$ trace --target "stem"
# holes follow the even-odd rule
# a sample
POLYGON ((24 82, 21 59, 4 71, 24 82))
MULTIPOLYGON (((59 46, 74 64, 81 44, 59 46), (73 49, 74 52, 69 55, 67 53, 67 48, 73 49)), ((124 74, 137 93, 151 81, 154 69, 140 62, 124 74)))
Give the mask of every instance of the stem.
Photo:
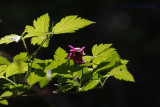
POLYGON ((3 78, 15 85, 17 85, 17 84, 8 78, 6 77, 3 78))
POLYGON ((54 34, 50 35, 46 35, 46 37, 42 42, 41 44, 35 52, 31 55, 30 55, 29 59, 30 57, 31 63, 30 65, 28 62, 28 71, 25 76, 25 81, 27 79, 31 71, 32 65, 35 58, 37 54, 47 40, 50 39, 53 35, 54 34))
POLYGON ((22 36, 22 41, 26 50, 28 56, 29 56, 29 52, 27 48, 27 46, 23 37, 22 36))
POLYGON ((110 76, 111 75, 108 75, 103 82, 103 86, 104 85, 106 81, 110 76))

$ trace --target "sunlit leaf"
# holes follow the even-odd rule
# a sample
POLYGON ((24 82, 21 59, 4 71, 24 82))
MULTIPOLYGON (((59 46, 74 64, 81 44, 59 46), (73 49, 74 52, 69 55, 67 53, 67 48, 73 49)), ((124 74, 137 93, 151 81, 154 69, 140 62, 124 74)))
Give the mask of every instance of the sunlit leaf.
POLYGON ((67 16, 64 18, 62 18, 60 22, 59 22, 53 27, 52 32, 55 34, 70 33, 72 33, 76 31, 76 30, 80 30, 79 29, 89 25, 95 22, 91 21, 90 21, 86 19, 84 19, 75 15, 70 15, 72 16, 67 16))
POLYGON ((134 82, 134 78, 133 77, 127 69, 128 68, 124 65, 119 66, 117 67, 112 69, 108 74, 115 77, 117 79, 121 80, 134 82))
POLYGON ((14 42, 18 42, 21 36, 14 34, 10 34, 12 35, 7 35, 1 38, 0 40, 0 44, 8 44, 14 42))
POLYGON ((92 80, 88 82, 80 91, 87 91, 94 88, 99 84, 100 80, 92 80))

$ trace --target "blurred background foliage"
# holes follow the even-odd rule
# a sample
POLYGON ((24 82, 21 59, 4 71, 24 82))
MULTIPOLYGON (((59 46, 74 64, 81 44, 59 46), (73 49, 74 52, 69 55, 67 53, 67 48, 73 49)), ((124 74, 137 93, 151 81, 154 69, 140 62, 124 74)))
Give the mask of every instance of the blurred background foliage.
MULTIPOLYGON (((55 24, 62 18, 68 15, 79 15, 79 16, 96 22, 97 23, 90 26, 80 30, 75 33, 71 34, 66 34, 55 36, 50 43, 49 48, 43 48, 37 56, 42 59, 49 58, 53 56, 55 50, 60 46, 66 50, 69 50, 68 46, 69 44, 78 47, 86 46, 85 53, 89 55, 91 54, 91 49, 94 44, 105 43, 113 43, 113 47, 117 49, 118 52, 122 58, 130 60, 128 68, 135 78, 136 83, 125 82, 117 80, 113 78, 109 78, 105 85, 104 89, 99 89, 90 91, 85 93, 75 94, 66 94, 54 95, 39 97, 29 97, 10 99, 10 107, 29 107, 27 106, 33 107, 37 106, 42 107, 107 107, 133 107, 137 106, 148 107, 156 107, 160 106, 159 67, 160 54, 159 56, 160 48, 160 6, 159 8, 160 1, 152 0, 0 0, 0 37, 10 34, 18 34, 20 35, 23 31, 26 25, 32 25, 34 19, 48 12, 53 22, 53 19, 55 24)), ((0 45, 0 51, 1 53, 12 61, 12 56, 16 55, 21 51, 25 51, 22 43, 17 44, 13 43, 8 45, 0 45)), ((33 47, 29 44, 29 51, 32 52, 38 47, 33 47)), ((53 86, 49 86, 48 89, 51 90, 53 86)), ((28 38, 28 45, 30 41, 28 38)))

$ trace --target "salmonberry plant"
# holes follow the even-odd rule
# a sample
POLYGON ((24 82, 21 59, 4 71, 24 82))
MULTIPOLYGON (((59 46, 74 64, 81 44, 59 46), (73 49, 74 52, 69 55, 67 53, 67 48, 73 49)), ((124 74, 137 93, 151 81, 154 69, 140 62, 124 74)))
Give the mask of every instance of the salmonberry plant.
POLYGON ((49 43, 53 36, 60 34, 69 33, 74 33, 75 31, 94 23, 95 22, 82 18, 75 15, 67 16, 61 19, 57 24, 50 26, 50 18, 48 13, 41 16, 33 21, 33 26, 27 25, 22 35, 13 34, 5 36, 0 39, 0 44, 9 44, 9 43, 22 41, 24 45, 26 52, 22 52, 13 57, 13 62, 9 62, 5 57, 0 56, 0 80, 5 80, 3 84, 0 87, 1 92, 0 99, 0 103, 4 105, 8 105, 7 99, 13 97, 25 95, 27 91, 31 90, 33 85, 38 84, 39 88, 42 88, 48 85, 50 81, 55 80, 56 84, 54 84, 57 89, 53 91, 57 93, 77 92, 86 91, 100 87, 103 87, 107 79, 111 76, 115 77, 117 79, 121 80, 134 82, 134 79, 127 69, 126 65, 128 61, 120 58, 114 47, 113 49, 111 44, 96 44, 92 47, 91 52, 92 50, 92 55, 84 55, 85 46, 81 48, 77 48, 70 45, 68 45, 71 49, 69 54, 65 50, 60 47, 55 51, 53 58, 44 60, 36 58, 37 53, 43 48, 48 47, 49 43), (31 38, 31 45, 38 45, 38 48, 33 53, 29 53, 25 39, 31 38))

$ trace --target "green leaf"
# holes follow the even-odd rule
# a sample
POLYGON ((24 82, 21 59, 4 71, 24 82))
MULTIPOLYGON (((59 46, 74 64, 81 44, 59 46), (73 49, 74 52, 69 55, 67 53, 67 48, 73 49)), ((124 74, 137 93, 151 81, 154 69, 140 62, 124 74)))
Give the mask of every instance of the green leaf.
POLYGON ((61 92, 65 92, 71 90, 73 88, 78 86, 79 84, 75 81, 70 79, 62 78, 60 79, 59 77, 58 82, 59 83, 61 84, 58 88, 59 91, 61 92), (65 84, 65 85, 62 86, 62 84, 65 84))
POLYGON ((4 57, 0 56, 0 65, 8 65, 9 63, 9 61, 4 57))
POLYGON ((33 71, 32 71, 27 79, 28 84, 31 86, 40 81, 46 76, 43 70, 38 69, 33 71))
POLYGON ((62 92, 65 92, 70 90, 74 87, 73 86, 72 84, 66 84, 66 85, 61 87, 61 89, 58 89, 62 92))
POLYGON ((93 69, 93 75, 94 75, 104 70, 107 72, 107 69, 112 67, 114 64, 114 62, 109 62, 108 61, 100 63, 97 67, 93 69))
MULTIPOLYGON (((49 24, 50 18, 48 14, 49 13, 47 13, 43 15, 38 18, 37 17, 37 21, 35 20, 33 21, 33 25, 35 26, 31 26, 27 25, 25 31, 25 32, 29 33, 23 37, 26 38, 33 37, 31 40, 31 44, 35 45, 37 45, 35 44, 40 45, 45 38, 46 40, 46 36, 51 33, 48 33, 49 29, 49 24)), ((45 42, 42 47, 48 47, 49 43, 49 38, 48 41, 45 42)))
POLYGON ((101 44, 99 45, 95 44, 92 48, 92 52, 93 56, 97 56, 101 53, 105 51, 113 45, 111 44, 101 44))
POLYGON ((4 75, 6 71, 5 71, 7 67, 7 65, 1 65, 0 68, 0 78, 4 78, 4 76, 2 75, 4 75))
POLYGON ((134 78, 133 77, 127 69, 128 68, 124 65, 119 66, 117 67, 112 69, 108 74, 115 77, 117 79, 121 80, 134 82, 134 78))
POLYGON ((99 84, 100 80, 92 80, 88 82, 80 91, 87 91, 94 88, 99 84))
POLYGON ((4 97, 8 97, 12 96, 13 93, 9 91, 5 91, 3 94, 2 93, 0 97, 2 98, 4 97))
POLYGON ((27 57, 27 53, 25 52, 21 52, 21 53, 17 55, 13 58, 13 62, 17 62, 17 63, 26 61, 28 58, 27 57))
POLYGON ((53 61, 46 67, 47 71, 49 68, 50 70, 55 68, 62 64, 67 62, 68 60, 69 59, 64 59, 67 57, 68 53, 66 53, 66 51, 60 47, 56 50, 56 51, 54 55, 54 61, 53 61))
POLYGON ((40 87, 42 88, 47 85, 50 81, 51 80, 49 80, 45 77, 43 77, 39 82, 40 87))
POLYGON ((69 71, 69 65, 66 63, 64 63, 62 64, 57 67, 53 69, 52 70, 53 73, 58 73, 56 74, 63 78, 73 78, 73 77, 69 71))
POLYGON ((85 62, 90 62, 93 58, 93 56, 84 56, 82 57, 85 62))
POLYGON ((47 60, 43 60, 35 58, 32 65, 32 68, 39 69, 44 69, 54 60, 51 59, 47 60))
POLYGON ((54 57, 54 59, 59 65, 68 61, 69 60, 65 59, 67 57, 68 53, 66 53, 66 51, 60 47, 56 50, 54 57))
POLYGON ((108 48, 112 45, 110 44, 100 44, 99 46, 95 45, 94 45, 92 49, 92 53, 94 56, 93 61, 92 59, 93 67, 94 68, 99 64, 102 62, 107 61, 105 60, 109 60, 106 62, 115 62, 120 60, 120 58, 118 54, 115 50, 114 48, 108 48))
POLYGON ((91 78, 93 74, 92 69, 88 68, 83 68, 82 73, 83 73, 82 78, 83 82, 85 80, 91 79, 91 78))
POLYGON ((20 36, 15 34, 10 34, 12 35, 7 35, 1 38, 0 40, 0 44, 8 44, 14 42, 18 42, 18 41, 20 38, 20 36))
POLYGON ((27 24, 25 31, 26 32, 29 34, 25 35, 24 39, 25 38, 27 38, 35 36, 39 36, 44 38, 47 34, 47 33, 49 30, 49 23, 50 19, 48 13, 47 13, 43 15, 38 18, 37 17, 37 22, 35 19, 33 22, 33 26, 28 26, 27 24))
POLYGON ((6 71, 6 77, 9 77, 16 74, 26 73, 24 72, 28 71, 28 64, 24 62, 20 62, 18 63, 13 63, 9 65, 8 66, 5 71, 6 71))
MULTIPOLYGON (((40 45, 41 44, 44 39, 45 38, 37 37, 33 37, 31 40, 31 44, 33 45, 37 45, 35 44, 40 45)), ((42 47, 48 47, 49 43, 49 38, 43 45, 42 47)))
POLYGON ((19 95, 20 95, 26 91, 30 90, 29 89, 29 86, 27 86, 23 84, 17 84, 15 85, 9 85, 9 89, 12 91, 14 96, 19 95))
POLYGON ((70 33, 72 33, 79 29, 89 25, 95 22, 91 21, 90 21, 86 19, 82 19, 82 18, 75 15, 70 15, 72 16, 67 16, 64 18, 62 18, 60 22, 59 22, 53 27, 52 32, 55 34, 70 33))
POLYGON ((0 98, 0 104, 4 105, 8 105, 8 101, 6 100, 1 100, 0 98))
POLYGON ((7 105, 8 105, 8 101, 6 100, 2 100, 3 97, 8 97, 12 96, 13 93, 9 91, 5 91, 1 96, 0 94, 0 104, 7 105))
POLYGON ((9 65, 8 66, 5 71, 6 71, 6 77, 9 77, 16 74, 25 73, 27 70, 28 72, 28 65, 25 61, 29 58, 27 58, 27 53, 23 52, 17 55, 13 58, 13 63, 12 63, 9 65))

